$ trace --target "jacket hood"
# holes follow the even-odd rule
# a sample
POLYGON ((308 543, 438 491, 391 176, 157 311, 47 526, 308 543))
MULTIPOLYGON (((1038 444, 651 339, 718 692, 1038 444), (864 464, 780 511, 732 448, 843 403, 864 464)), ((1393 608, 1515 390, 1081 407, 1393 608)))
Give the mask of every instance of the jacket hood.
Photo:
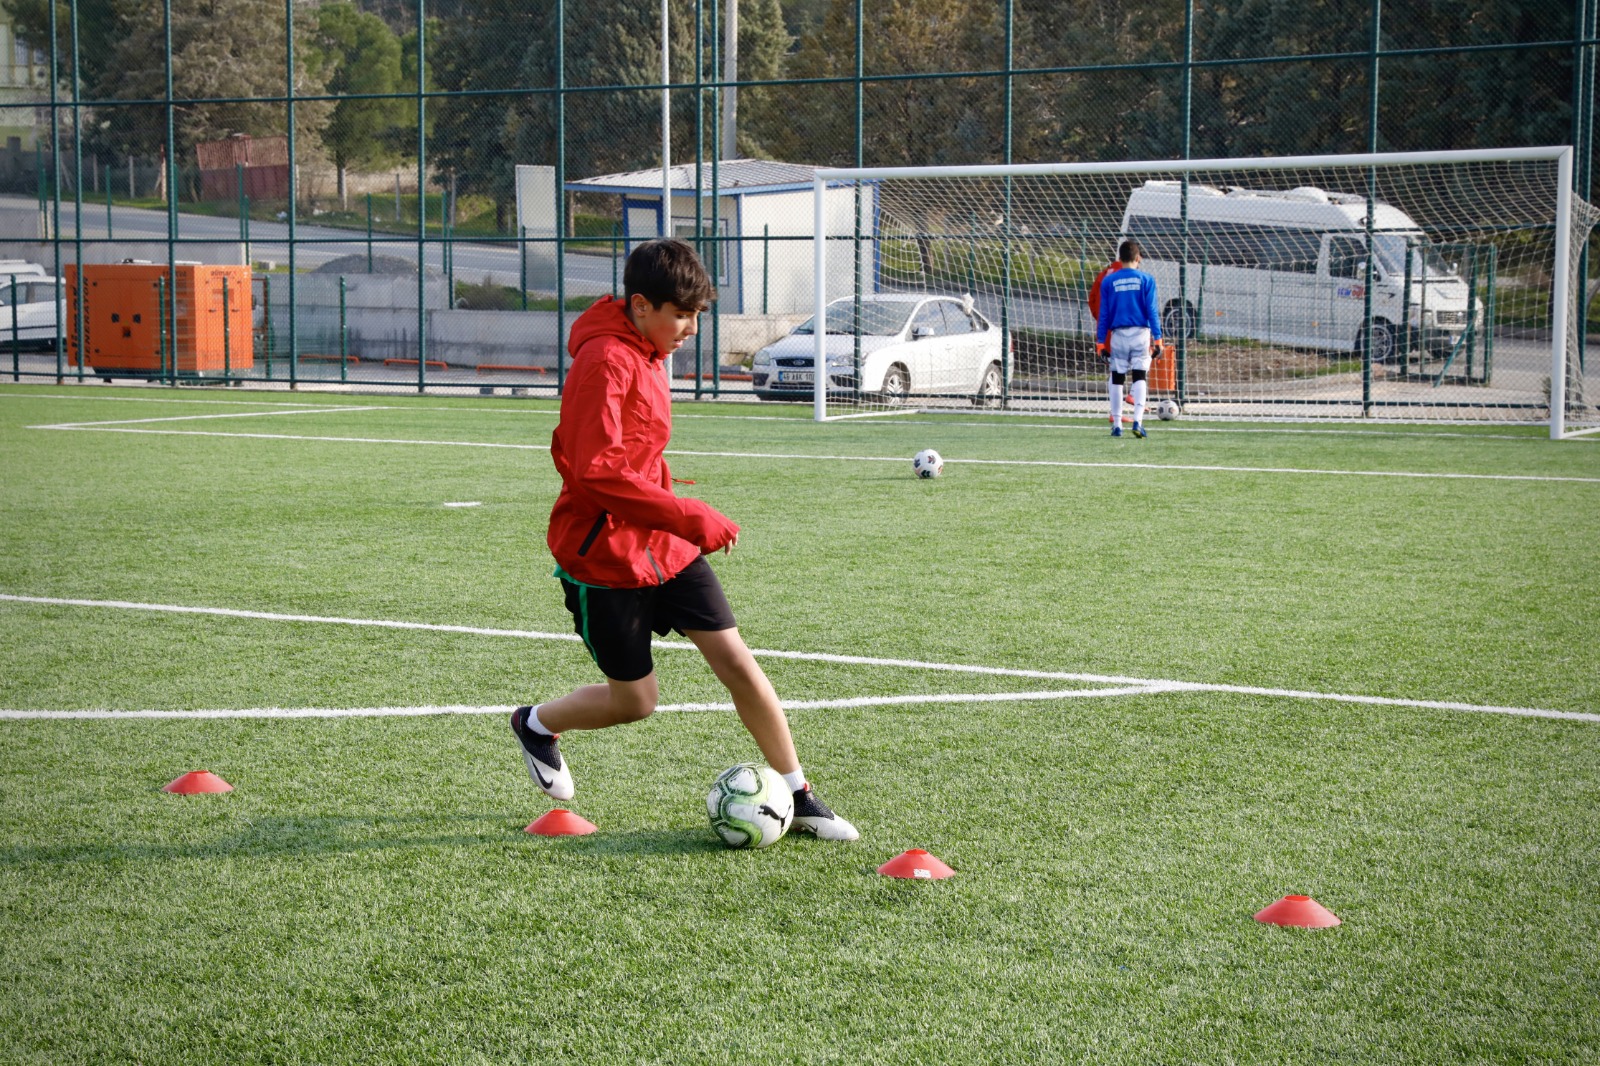
POLYGON ((607 294, 599 299, 574 322, 569 334, 568 353, 575 358, 582 345, 598 337, 615 337, 650 360, 658 360, 664 357, 633 325, 625 314, 625 302, 607 294))

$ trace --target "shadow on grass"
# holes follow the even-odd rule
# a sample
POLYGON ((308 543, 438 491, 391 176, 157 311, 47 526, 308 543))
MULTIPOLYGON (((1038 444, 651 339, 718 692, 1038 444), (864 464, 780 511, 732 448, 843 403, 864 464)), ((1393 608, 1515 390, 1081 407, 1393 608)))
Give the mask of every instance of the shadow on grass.
POLYGON ((0 868, 45 864, 135 862, 376 852, 394 849, 504 846, 527 842, 563 847, 576 854, 596 856, 651 856, 713 852, 725 850, 707 831, 671 830, 641 830, 576 837, 542 837, 525 833, 521 822, 508 822, 502 815, 433 815, 406 816, 318 816, 258 818, 236 832, 209 841, 169 842, 103 840, 0 848, 0 868))

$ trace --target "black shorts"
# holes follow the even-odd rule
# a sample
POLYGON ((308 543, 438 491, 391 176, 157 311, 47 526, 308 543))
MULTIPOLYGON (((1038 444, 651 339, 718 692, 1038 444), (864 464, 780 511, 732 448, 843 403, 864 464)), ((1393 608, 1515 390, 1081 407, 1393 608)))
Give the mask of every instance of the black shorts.
POLYGON ((575 629, 606 678, 624 682, 639 680, 654 671, 650 645, 652 632, 664 636, 670 631, 720 631, 737 626, 730 606, 712 568, 702 555, 662 585, 619 589, 582 584, 558 572, 565 595, 565 603, 574 620, 575 629))

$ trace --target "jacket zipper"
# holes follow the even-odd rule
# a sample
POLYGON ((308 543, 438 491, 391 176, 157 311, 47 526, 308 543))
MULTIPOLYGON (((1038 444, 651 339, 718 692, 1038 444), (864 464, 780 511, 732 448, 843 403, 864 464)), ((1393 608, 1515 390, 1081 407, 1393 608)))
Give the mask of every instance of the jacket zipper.
POLYGON ((645 547, 645 554, 655 572, 658 579, 658 584, 665 584, 665 578, 653 557, 653 555, 648 547, 645 547))
POLYGON ((609 515, 607 511, 602 510, 598 516, 594 524, 578 550, 577 555, 581 557, 585 555, 603 529, 609 515))

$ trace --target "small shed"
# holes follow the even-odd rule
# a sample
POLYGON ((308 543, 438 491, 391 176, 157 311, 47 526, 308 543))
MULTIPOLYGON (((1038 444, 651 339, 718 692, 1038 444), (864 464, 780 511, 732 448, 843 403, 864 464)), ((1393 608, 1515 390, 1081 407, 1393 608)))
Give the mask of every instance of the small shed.
MULTIPOLYGON (((813 183, 817 167, 754 158, 718 161, 715 187, 711 162, 700 163, 703 233, 720 239, 703 246, 708 269, 714 260, 721 313, 776 314, 807 312, 814 306, 813 183)), ((659 168, 574 180, 566 184, 567 192, 619 195, 622 232, 626 249, 662 234, 663 172, 659 168)), ((669 167, 671 235, 693 241, 696 229, 696 164, 690 163, 669 167)), ((855 197, 853 184, 825 189, 825 220, 829 234, 842 236, 855 234, 855 197)), ((854 254, 852 241, 828 242, 830 295, 846 293, 854 254)), ((865 185, 861 219, 864 238, 871 238, 874 220, 873 186, 865 185)), ((876 256, 871 239, 863 239, 862 277, 869 280, 876 256)))

